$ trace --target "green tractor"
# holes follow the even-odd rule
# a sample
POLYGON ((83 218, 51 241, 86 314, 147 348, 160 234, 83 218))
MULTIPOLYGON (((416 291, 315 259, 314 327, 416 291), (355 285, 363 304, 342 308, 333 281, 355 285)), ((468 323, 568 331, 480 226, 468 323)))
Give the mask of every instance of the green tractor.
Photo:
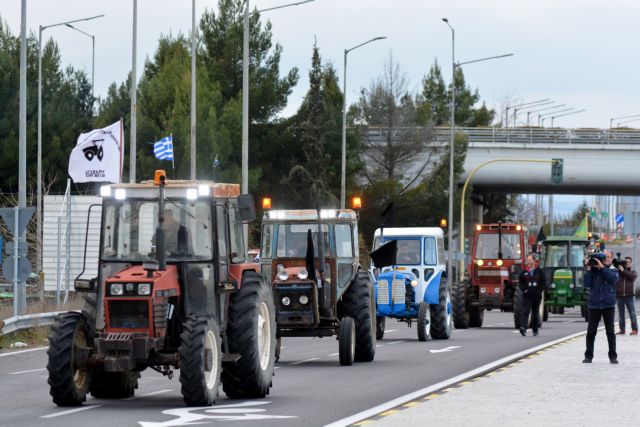
POLYGON ((566 307, 580 306, 582 315, 587 321, 587 295, 583 284, 584 270, 583 261, 588 252, 589 240, 574 236, 554 236, 546 239, 543 243, 540 260, 540 266, 544 271, 547 287, 545 294, 543 320, 547 322, 549 313, 556 314, 563 314, 566 307))

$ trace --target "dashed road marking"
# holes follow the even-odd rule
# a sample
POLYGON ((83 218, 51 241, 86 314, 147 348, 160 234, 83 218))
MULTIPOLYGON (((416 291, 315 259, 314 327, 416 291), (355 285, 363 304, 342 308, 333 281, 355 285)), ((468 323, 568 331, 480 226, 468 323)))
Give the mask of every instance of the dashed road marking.
POLYGON ((290 363, 290 365, 297 365, 312 361, 319 360, 319 358, 315 357, 317 358, 311 358, 295 362, 290 363))
POLYGON ((46 370, 46 368, 38 368, 40 369, 36 369, 21 371, 9 373, 9 375, 15 375, 27 373, 42 371, 46 370))
POLYGON ((160 394, 166 393, 174 390, 170 389, 162 389, 164 390, 160 390, 143 394, 136 396, 131 397, 123 399, 121 400, 133 400, 138 398, 147 397, 160 394))
POLYGON ((331 357, 334 357, 339 355, 339 353, 332 353, 327 356, 331 357))
POLYGON ((401 340, 397 341, 389 342, 388 345, 393 345, 395 344, 404 342, 404 340, 401 340))
POLYGON ((5 353, 1 353, 0 356, 0 357, 4 357, 21 354, 29 352, 39 351, 40 350, 45 350, 49 348, 47 347, 40 347, 38 348, 30 349, 17 351, 5 353))
POLYGON ((78 412, 92 409, 97 408, 103 406, 101 405, 86 405, 88 406, 84 406, 77 408, 73 409, 42 416, 40 418, 46 419, 55 417, 62 416, 78 412))

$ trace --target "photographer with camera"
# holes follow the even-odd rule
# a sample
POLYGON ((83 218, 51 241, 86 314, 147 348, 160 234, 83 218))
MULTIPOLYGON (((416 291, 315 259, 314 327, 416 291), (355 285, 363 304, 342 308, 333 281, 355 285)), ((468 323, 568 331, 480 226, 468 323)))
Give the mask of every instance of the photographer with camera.
POLYGON ((616 296, 619 315, 619 328, 618 335, 625 335, 625 306, 628 311, 631 321, 631 331, 630 335, 638 335, 638 328, 635 307, 635 281, 637 278, 637 273, 632 268, 632 260, 629 256, 622 260, 620 259, 620 255, 618 252, 618 259, 613 259, 613 265, 619 270, 619 278, 616 287, 616 296))
POLYGON ((586 349, 583 363, 592 363, 595 339, 601 316, 604 322, 609 349, 608 354, 610 363, 617 364, 616 341, 614 329, 614 321, 616 300, 615 296, 616 292, 615 286, 618 280, 618 270, 611 265, 613 256, 610 250, 602 253, 594 253, 585 258, 584 263, 585 268, 584 281, 584 287, 590 290, 588 302, 588 327, 586 337, 586 349))

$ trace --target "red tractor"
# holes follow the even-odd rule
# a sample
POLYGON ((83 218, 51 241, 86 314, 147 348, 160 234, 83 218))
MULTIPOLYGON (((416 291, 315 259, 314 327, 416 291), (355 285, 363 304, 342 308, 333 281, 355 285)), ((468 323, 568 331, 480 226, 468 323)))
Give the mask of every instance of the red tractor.
POLYGON ((258 271, 258 264, 247 263, 241 224, 255 218, 252 196, 240 195, 238 184, 186 181, 167 182, 164 171, 157 171, 153 182, 105 186, 100 190, 103 197, 99 253, 98 276, 90 280, 82 279, 80 274, 74 283, 76 292, 85 292, 87 304, 84 310, 60 315, 49 335, 48 365, 50 393, 58 406, 81 406, 89 392, 96 398, 126 398, 134 394, 141 371, 150 368, 171 378, 175 368, 180 370, 179 378, 184 402, 190 406, 210 406, 217 397, 220 381, 226 395, 233 398, 259 398, 268 394, 274 370, 276 341, 276 329, 272 291, 258 271))
POLYGON ((520 325, 521 302, 520 292, 518 287, 519 275, 525 265, 526 253, 526 228, 519 224, 505 223, 500 222, 496 224, 484 224, 476 226, 471 247, 471 262, 468 266, 463 281, 455 284, 452 297, 453 307, 453 320, 456 328, 481 327, 483 322, 484 310, 498 309, 509 312, 514 311, 514 321, 516 328, 520 325))

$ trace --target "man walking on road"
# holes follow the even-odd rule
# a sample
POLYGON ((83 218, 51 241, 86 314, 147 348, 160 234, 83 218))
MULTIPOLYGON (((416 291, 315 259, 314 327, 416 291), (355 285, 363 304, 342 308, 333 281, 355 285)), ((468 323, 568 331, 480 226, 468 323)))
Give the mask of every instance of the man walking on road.
POLYGON ((619 271, 619 278, 616 287, 616 295, 619 317, 619 332, 616 334, 625 335, 625 308, 628 310, 631 321, 631 331, 630 335, 638 335, 638 328, 635 307, 635 281, 637 278, 637 273, 632 268, 632 259, 626 256, 624 265, 618 264, 617 268, 619 271))
POLYGON ((534 336, 538 336, 538 326, 540 322, 539 309, 543 292, 545 289, 545 281, 543 271, 538 267, 536 267, 536 261, 534 255, 531 254, 527 256, 526 265, 519 278, 519 287, 522 292, 524 306, 522 312, 520 331, 521 335, 526 336, 526 330, 530 312, 532 317, 531 326, 534 336))
POLYGON ((593 358, 595 339, 601 316, 604 321, 609 350, 608 354, 611 364, 618 364, 616 349, 616 339, 614 331, 615 301, 615 285, 618 280, 618 271, 611 264, 613 257, 611 251, 604 251, 606 256, 603 263, 597 256, 586 257, 584 262, 585 266, 584 283, 585 288, 590 290, 588 302, 588 327, 586 337, 586 346, 585 357, 582 363, 591 363, 593 358))

